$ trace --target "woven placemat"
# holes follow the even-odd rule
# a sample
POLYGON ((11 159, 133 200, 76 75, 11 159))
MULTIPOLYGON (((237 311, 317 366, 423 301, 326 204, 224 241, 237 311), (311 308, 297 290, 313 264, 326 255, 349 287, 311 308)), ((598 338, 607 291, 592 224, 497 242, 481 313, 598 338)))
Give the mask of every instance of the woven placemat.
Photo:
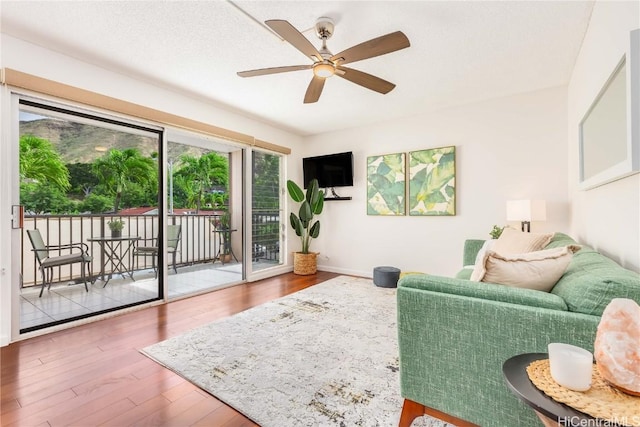
POLYGON ((594 364, 593 366, 592 387, 585 392, 573 391, 558 384, 552 378, 548 359, 533 361, 527 368, 527 373, 531 381, 537 388, 556 401, 562 403, 591 416, 616 424, 633 427, 640 427, 640 398, 626 394, 609 385, 602 377, 594 364))

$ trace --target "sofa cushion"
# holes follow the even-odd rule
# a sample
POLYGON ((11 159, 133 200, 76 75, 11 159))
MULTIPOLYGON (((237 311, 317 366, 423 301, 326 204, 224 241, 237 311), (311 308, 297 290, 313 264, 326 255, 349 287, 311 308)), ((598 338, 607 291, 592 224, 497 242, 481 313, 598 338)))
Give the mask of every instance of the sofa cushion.
POLYGON ((640 274, 623 268, 615 262, 585 245, 582 250, 575 254, 568 268, 563 276, 550 292, 564 299, 570 311, 600 316, 611 300, 615 298, 628 298, 640 303, 640 274))
POLYGON ((477 256, 474 262, 474 266, 475 266, 482 262, 485 258, 488 251, 493 249, 496 245, 497 240, 495 239, 489 239, 491 240, 486 240, 481 248, 478 252, 477 256))
POLYGON ((510 227, 506 227, 493 246, 494 251, 503 255, 512 254, 518 254, 542 250, 549 244, 553 237, 554 233, 525 233, 510 227))
POLYGON ((505 255, 489 250, 477 264, 471 276, 471 280, 501 284, 515 287, 532 289, 546 292, 550 291, 563 274, 569 264, 574 253, 578 251, 580 247, 576 245, 519 254, 505 255))
POLYGON ((574 239, 567 235, 563 233, 556 232, 549 243, 544 249, 556 248, 558 247, 567 246, 573 244, 578 244, 574 239))
MULTIPOLYGON (((581 250, 574 255, 567 269, 564 274, 552 289, 550 293, 556 295, 564 300, 570 311, 592 315, 600 316, 610 301, 614 298, 629 298, 640 303, 640 274, 623 268, 612 260, 600 254, 588 246, 582 246, 581 250)), ((546 249, 556 248, 576 244, 575 240, 566 234, 558 232, 554 234, 546 249)), ((482 245, 483 241, 473 240, 473 250, 465 253, 465 259, 467 263, 475 258, 482 245)), ((459 279, 470 279, 473 270, 465 267, 455 276, 459 279)), ((465 252, 468 245, 465 241, 465 252)))

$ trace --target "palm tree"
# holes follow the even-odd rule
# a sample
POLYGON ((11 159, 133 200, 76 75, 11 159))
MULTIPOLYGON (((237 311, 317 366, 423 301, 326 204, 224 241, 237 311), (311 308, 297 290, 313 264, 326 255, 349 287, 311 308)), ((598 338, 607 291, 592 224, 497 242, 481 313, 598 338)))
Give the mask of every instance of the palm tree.
POLYGON ((143 185, 148 184, 152 184, 157 181, 157 171, 154 160, 144 156, 136 149, 131 148, 120 151, 116 149, 111 149, 102 157, 96 160, 93 165, 94 172, 99 179, 111 193, 115 196, 114 203, 114 212, 118 213, 122 195, 130 183, 137 183, 143 185))
POLYGON ((177 189, 176 193, 180 193, 183 199, 182 202, 183 202, 181 207, 189 207, 197 205, 198 191, 195 182, 190 180, 188 177, 180 175, 181 176, 176 176, 174 185, 175 185, 177 189))
POLYGON ((226 187, 228 183, 228 158, 215 152, 210 152, 199 157, 185 154, 180 157, 180 165, 178 171, 175 173, 176 177, 182 177, 192 182, 196 190, 196 213, 199 213, 205 193, 211 189, 213 185, 218 185, 226 187))
POLYGON ((42 184, 51 183, 65 192, 70 186, 70 175, 59 154, 48 140, 31 135, 22 135, 20 139, 19 168, 20 177, 22 181, 31 180, 42 184))

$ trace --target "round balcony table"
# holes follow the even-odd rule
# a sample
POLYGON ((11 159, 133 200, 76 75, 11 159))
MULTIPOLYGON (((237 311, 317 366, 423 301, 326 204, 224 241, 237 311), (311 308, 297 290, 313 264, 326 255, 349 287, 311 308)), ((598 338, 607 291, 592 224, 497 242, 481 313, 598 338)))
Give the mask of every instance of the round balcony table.
POLYGON ((132 267, 133 263, 131 260, 132 254, 132 250, 135 244, 140 238, 139 236, 119 236, 117 237, 107 236, 96 237, 88 238, 86 241, 99 244, 101 252, 101 266, 100 277, 105 282, 103 287, 105 287, 111 279, 114 274, 120 274, 124 279, 127 274, 134 282, 132 267), (111 268, 108 277, 105 281, 106 272, 108 264, 111 268))

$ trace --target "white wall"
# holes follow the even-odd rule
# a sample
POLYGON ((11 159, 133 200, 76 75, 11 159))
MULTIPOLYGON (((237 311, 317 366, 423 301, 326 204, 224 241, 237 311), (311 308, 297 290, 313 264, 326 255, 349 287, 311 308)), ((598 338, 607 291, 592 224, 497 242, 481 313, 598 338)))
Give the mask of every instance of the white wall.
MULTIPOLYGON (((533 231, 569 231, 569 219, 566 164, 566 87, 559 87, 391 121, 373 126, 330 133, 306 138, 303 151, 295 154, 302 157, 354 150, 354 186, 338 190, 341 196, 352 196, 354 200, 327 202, 321 218, 322 229, 320 237, 313 243, 311 249, 320 252, 320 269, 371 276, 374 266, 391 265, 406 271, 419 271, 442 275, 453 275, 461 268, 463 241, 468 238, 485 238, 494 224, 506 224, 506 200, 523 198, 546 199, 548 208, 548 221, 532 224, 533 231), (410 217, 368 216, 366 212, 366 160, 368 156, 411 151, 450 145, 456 145, 457 215, 449 217, 410 217)), ((301 171, 294 179, 301 180, 301 171)))
MULTIPOLYGON (((119 74, 107 70, 43 48, 0 33, 0 67, 12 68, 24 72, 131 102, 254 136, 259 139, 296 149, 301 141, 302 137, 202 101, 193 99, 157 86, 119 74)), ((11 334, 11 276, 15 284, 17 280, 18 268, 12 264, 11 247, 9 243, 18 231, 10 229, 9 215, 10 205, 17 202, 18 195, 11 192, 11 178, 18 173, 16 166, 11 160, 12 155, 10 105, 10 92, 3 87, 0 95, 1 127, 0 146, 0 241, 5 243, 0 246, 0 346, 8 344, 11 334)), ((289 168, 294 168, 296 173, 299 165, 289 162, 289 168)))
POLYGON ((579 124, 597 95, 624 54, 629 44, 629 32, 640 27, 640 3, 636 1, 620 2, 598 1, 594 7, 590 23, 570 81, 568 92, 568 151, 569 189, 572 206, 572 222, 571 233, 577 238, 616 260, 625 267, 640 272, 640 173, 587 191, 578 191, 579 155, 578 147, 579 135, 579 124))

